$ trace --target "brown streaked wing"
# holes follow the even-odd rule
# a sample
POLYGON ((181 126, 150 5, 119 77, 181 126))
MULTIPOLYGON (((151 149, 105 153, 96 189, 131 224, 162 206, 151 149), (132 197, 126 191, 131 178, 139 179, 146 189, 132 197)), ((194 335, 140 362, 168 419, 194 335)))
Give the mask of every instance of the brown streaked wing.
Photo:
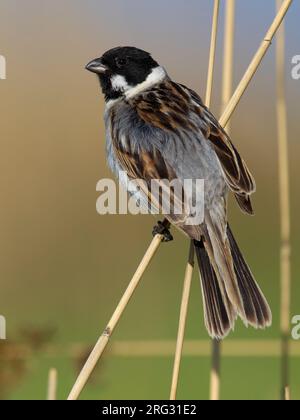
POLYGON ((194 131, 198 129, 191 119, 187 118, 190 110, 191 103, 189 94, 179 85, 169 80, 167 80, 159 85, 151 91, 146 91, 130 101, 135 109, 139 117, 145 122, 157 128, 168 131, 177 132, 181 130, 190 130, 194 131))
POLYGON ((185 206, 184 193, 182 186, 182 192, 179 196, 177 190, 170 188, 163 183, 160 184, 158 190, 159 194, 158 198, 151 193, 151 182, 166 180, 170 182, 177 179, 175 171, 167 164, 159 150, 153 147, 151 151, 141 151, 138 153, 130 151, 130 139, 126 139, 126 150, 124 146, 124 137, 122 143, 118 135, 112 128, 112 142, 117 159, 122 170, 126 171, 129 179, 134 180, 139 188, 148 200, 148 205, 160 210, 162 210, 162 203, 168 201, 170 204, 171 213, 166 215, 172 224, 178 225, 183 224, 189 214, 185 206), (176 208, 182 209, 182 213, 178 214, 171 211, 176 208), (146 181, 146 185, 141 181, 146 181))
POLYGON ((190 97, 196 104, 194 110, 204 122, 203 126, 202 133, 212 144, 221 164, 228 184, 232 191, 240 195, 249 195, 255 192, 256 187, 254 179, 249 170, 244 160, 243 160, 234 146, 226 132, 209 110, 203 103, 197 93, 185 86, 180 85, 190 93, 190 97))

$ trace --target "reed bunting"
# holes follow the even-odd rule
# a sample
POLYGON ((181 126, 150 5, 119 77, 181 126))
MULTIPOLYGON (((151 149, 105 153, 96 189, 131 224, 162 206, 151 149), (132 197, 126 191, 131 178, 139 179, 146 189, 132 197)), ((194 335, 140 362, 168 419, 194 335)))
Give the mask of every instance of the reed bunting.
MULTIPOLYGON (((85 68, 98 75, 106 103, 105 114, 107 156, 110 167, 117 176, 125 171, 129 179, 142 179, 145 186, 141 188, 144 201, 153 204, 150 186, 152 180, 181 180, 183 186, 185 179, 203 179, 205 188, 203 198, 204 218, 200 224, 194 225, 186 222, 191 217, 189 204, 193 201, 192 191, 184 191, 185 202, 182 214, 169 213, 165 215, 168 220, 193 240, 199 265, 204 304, 205 324, 210 336, 217 339, 222 339, 232 330, 238 315, 248 325, 258 328, 264 328, 271 325, 272 315, 268 304, 253 276, 235 240, 227 220, 227 192, 232 191, 242 211, 248 214, 253 214, 250 196, 255 190, 255 182, 249 170, 228 136, 217 120, 194 91, 172 80, 164 69, 146 52, 133 47, 119 47, 108 51, 101 57, 90 62, 85 68)), ((183 196, 173 191, 170 198, 172 202, 183 200, 183 196)), ((156 201, 156 205, 161 208, 161 203, 156 201)), ((165 229, 166 238, 170 239, 165 229)))

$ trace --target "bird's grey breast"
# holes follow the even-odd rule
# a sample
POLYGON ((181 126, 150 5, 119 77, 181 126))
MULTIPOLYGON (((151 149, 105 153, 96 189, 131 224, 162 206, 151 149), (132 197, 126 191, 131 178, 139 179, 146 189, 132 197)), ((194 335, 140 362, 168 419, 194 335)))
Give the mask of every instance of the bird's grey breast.
POLYGON ((140 118, 133 107, 125 101, 119 101, 111 107, 107 108, 105 115, 106 137, 107 157, 109 166, 117 176, 122 169, 115 154, 113 143, 115 137, 123 149, 136 154, 156 148, 158 150, 165 161, 173 170, 177 177, 182 183, 186 180, 204 180, 205 204, 207 208, 213 207, 215 200, 227 194, 227 188, 223 172, 217 156, 209 141, 204 137, 203 132, 202 121, 195 114, 187 115, 198 128, 196 131, 182 130, 169 131, 151 125, 140 118))
POLYGON ((207 208, 211 208, 216 200, 226 195, 228 190, 224 175, 220 163, 216 154, 209 141, 204 136, 200 126, 201 122, 199 122, 199 129, 195 132, 187 132, 181 133, 174 137, 174 141, 166 143, 164 156, 165 155, 169 165, 174 168, 178 178, 183 180, 204 180, 204 186, 205 204, 207 208))
POLYGON ((114 148, 116 146, 129 153, 138 155, 144 152, 152 151, 155 148, 161 151, 166 140, 166 133, 159 129, 152 126, 141 119, 138 115, 134 107, 125 100, 119 100, 112 107, 107 107, 104 115, 106 132, 106 145, 108 164, 116 174, 119 169, 119 165, 115 161, 117 160, 114 148))

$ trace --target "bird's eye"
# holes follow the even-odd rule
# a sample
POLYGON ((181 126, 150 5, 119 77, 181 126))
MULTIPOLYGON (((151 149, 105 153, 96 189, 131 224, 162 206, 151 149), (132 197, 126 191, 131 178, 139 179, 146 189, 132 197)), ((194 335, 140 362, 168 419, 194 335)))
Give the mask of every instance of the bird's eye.
POLYGON ((116 62, 117 67, 120 68, 124 67, 128 62, 129 61, 128 57, 123 57, 125 58, 116 58, 115 62, 116 62))

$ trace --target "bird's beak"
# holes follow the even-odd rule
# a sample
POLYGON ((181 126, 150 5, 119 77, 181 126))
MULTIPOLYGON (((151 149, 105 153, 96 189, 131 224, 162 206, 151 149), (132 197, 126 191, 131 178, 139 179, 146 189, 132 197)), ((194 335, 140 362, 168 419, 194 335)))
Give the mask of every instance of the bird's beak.
POLYGON ((101 58, 99 58, 93 60, 86 65, 86 68, 87 70, 97 74, 104 74, 108 69, 108 67, 102 63, 101 58))

